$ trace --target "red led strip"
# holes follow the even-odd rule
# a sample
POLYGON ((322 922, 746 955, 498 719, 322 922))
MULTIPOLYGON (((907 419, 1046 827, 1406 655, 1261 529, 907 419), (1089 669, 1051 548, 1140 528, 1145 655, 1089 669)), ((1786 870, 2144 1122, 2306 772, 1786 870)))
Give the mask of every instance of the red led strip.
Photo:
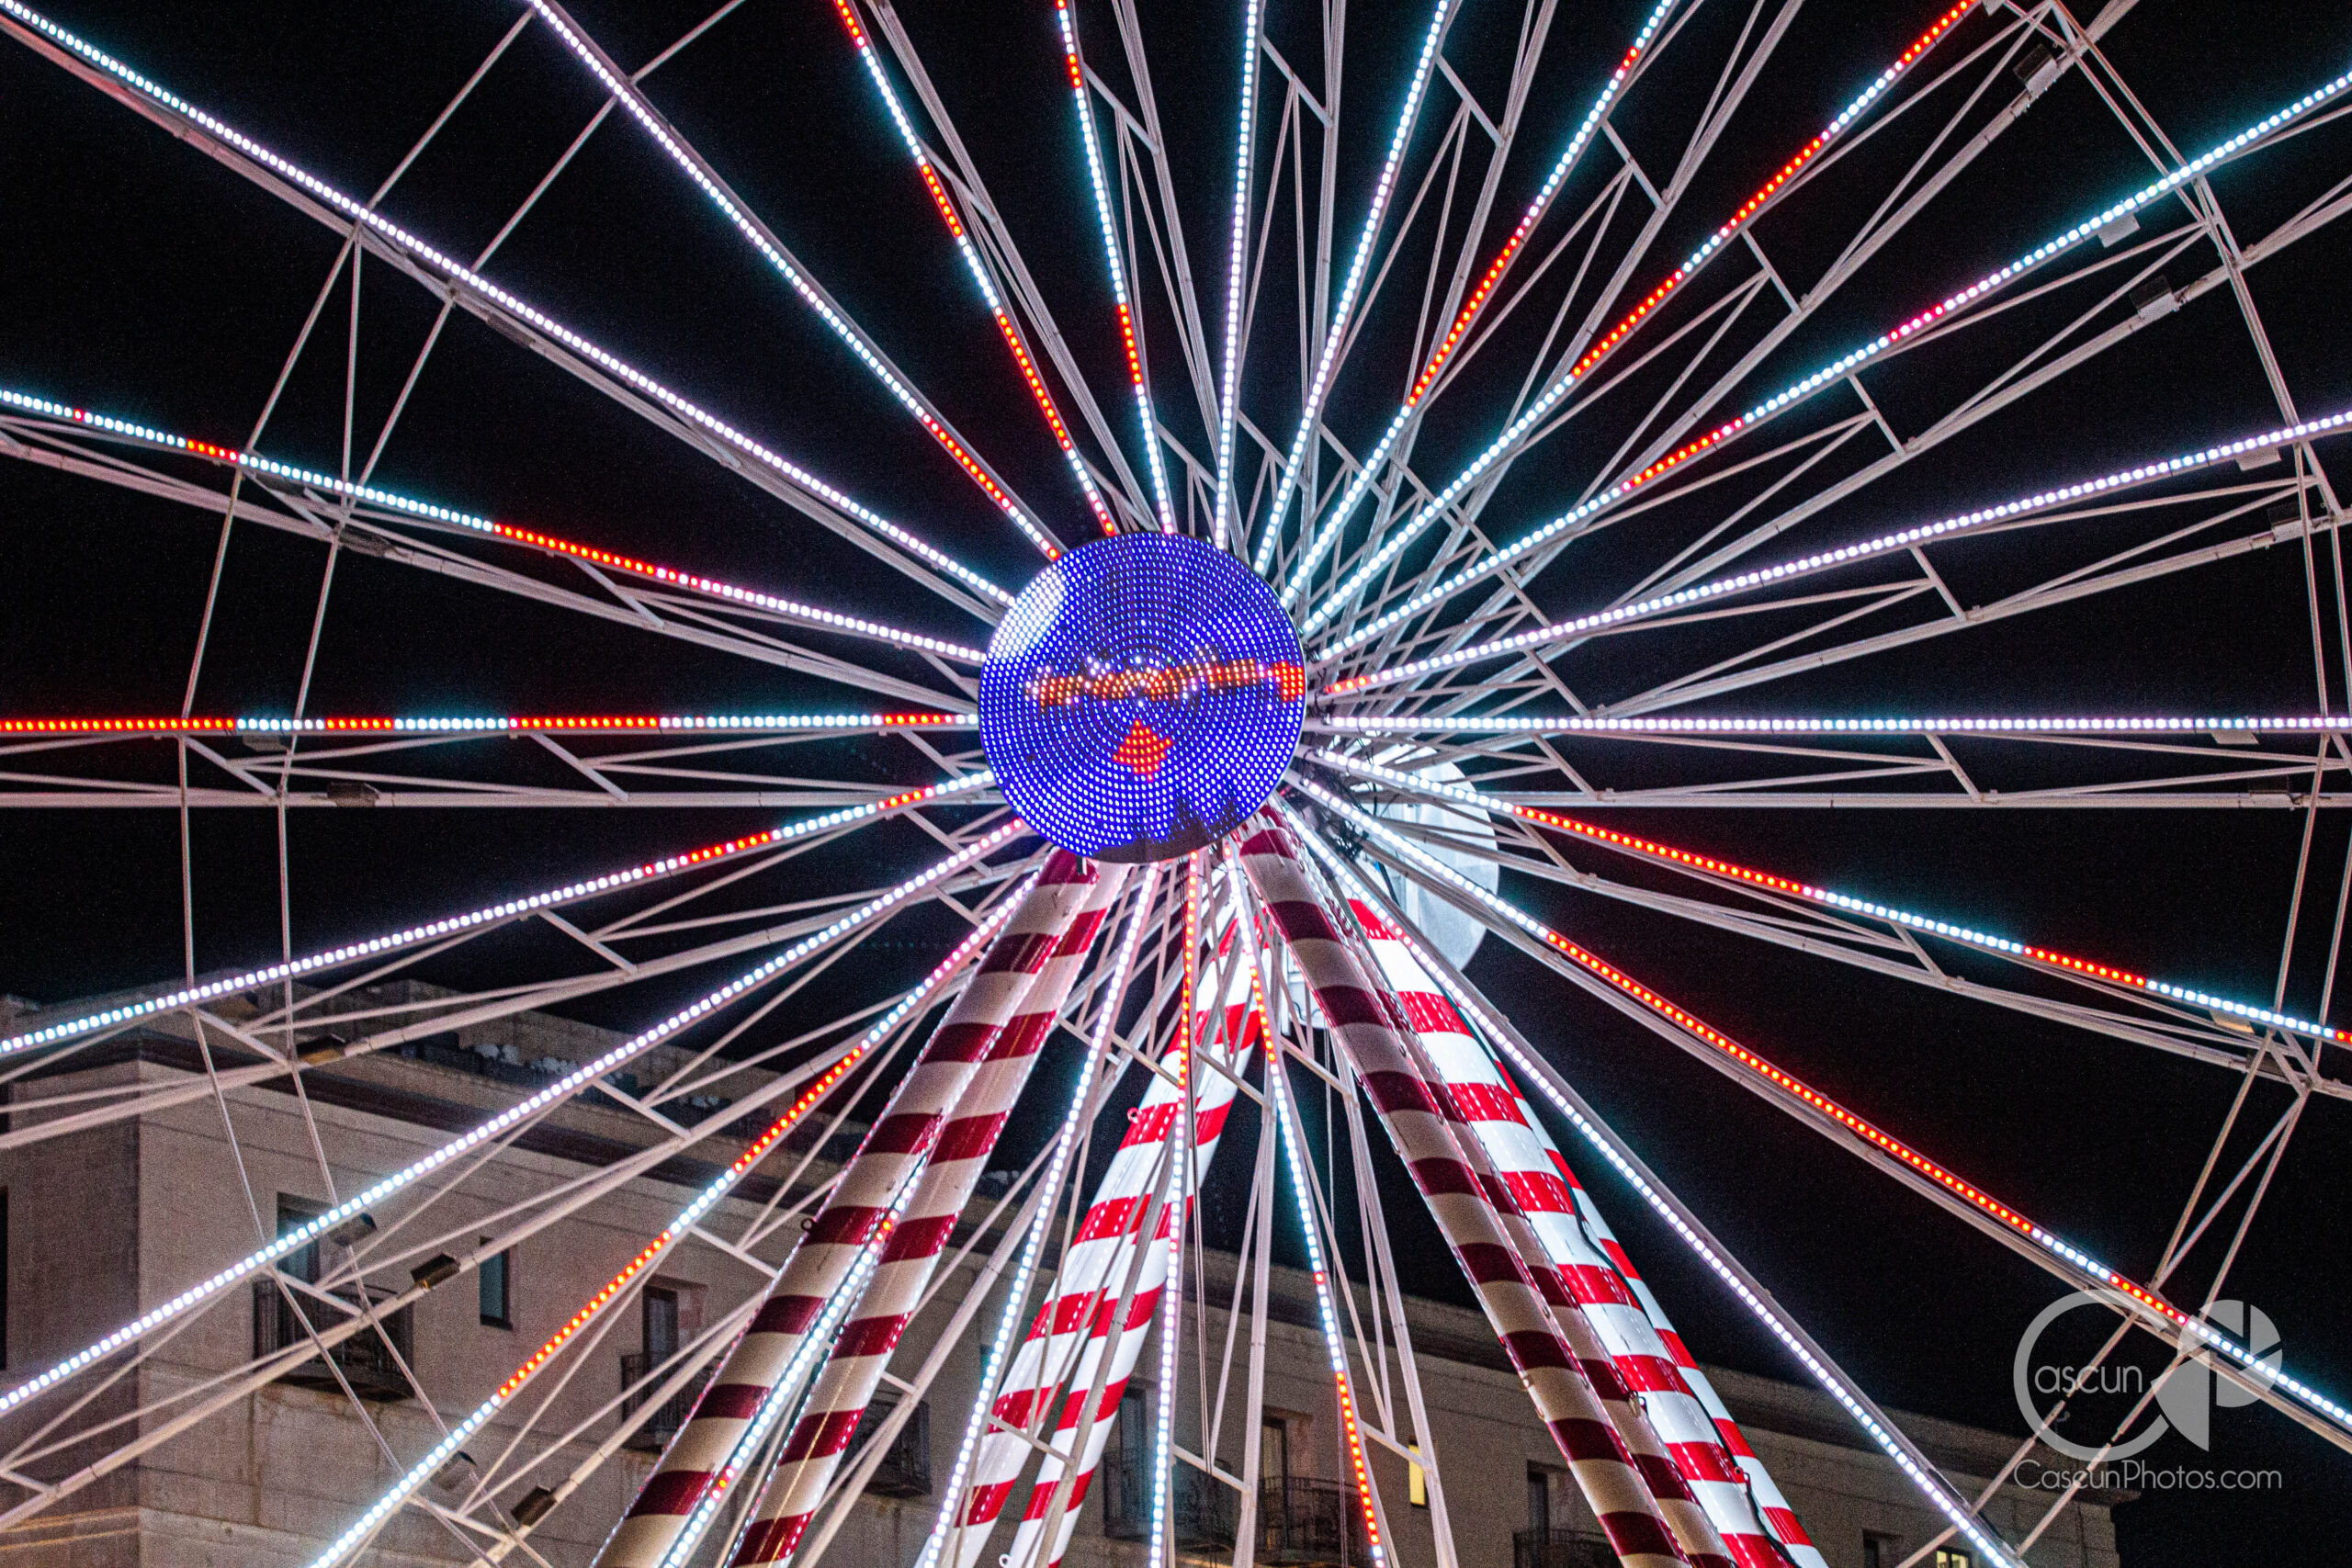
MULTIPOLYGON (((1836 128, 1816 134, 1717 230, 1709 247, 1710 252, 1723 243, 1830 143, 1836 128)), ((1570 372, 1570 379, 1583 377, 1694 273, 1692 264, 1687 263, 1676 269, 1578 361, 1570 372)), ((1900 56, 1892 70, 1901 72, 1914 63, 1973 6, 1977 0, 1963 0, 1943 15, 1900 56)))
MULTIPOLYGON (((502 1402, 509 1397, 625 1287, 628 1282, 675 1240, 674 1227, 665 1227, 497 1389, 492 1398, 502 1402)), ((882 1036, 875 1032, 863 1041, 819 1077, 780 1116, 731 1163, 723 1182, 729 1186, 763 1160, 775 1145, 854 1068, 882 1036)), ((886 1219, 882 1234, 888 1234, 888 1223, 886 1219)))
POLYGON ((2021 1233, 2031 1235, 2035 1228, 2031 1221, 1993 1199, 1923 1155, 1836 1102, 1549 928, 1544 930, 1546 942, 1582 966, 1737 1063, 1929 1178, 1984 1213, 2021 1233))
MULTIPOLYGON (((1385 1557, 1373 1501, 1372 1484, 1349 1374, 1340 1360, 1340 1349, 1333 1348, 1336 1394, 1357 1500, 1372 1556, 1376 1563, 1385 1557)), ((1283 1071, 1277 1041, 1266 1013, 1261 971, 1252 957, 1250 964, 1253 1010, 1258 1017, 1266 1055, 1269 1094, 1277 1096, 1277 1112, 1290 1111, 1289 1134, 1295 1138, 1302 1135, 1287 1092, 1273 1080, 1283 1071)), ((1317 1269, 1310 1277, 1328 1314, 1330 1287, 1328 1274, 1317 1269)), ((1311 1227, 1314 1221, 1306 1193, 1300 1193, 1299 1200, 1303 1221, 1311 1227)))
MULTIPOLYGON (((1416 407, 1465 334, 1472 322, 1530 235, 1540 214, 1532 211, 1523 217, 1459 311, 1449 331, 1431 355, 1405 400, 1406 408, 1416 407)), ((1645 51, 1638 45, 1629 49, 1617 69, 1617 75, 1630 71, 1645 51)))
POLYGON ((1137 388, 1144 387, 1144 374, 1136 340, 1130 309, 1125 301, 1120 301, 1116 307, 1122 338, 1132 382, 1137 388))
MULTIPOLYGON (((1075 446, 1051 392, 1046 385, 1008 312, 991 301, 991 315, 1035 401, 1063 453, 1074 462, 1079 460, 1075 446)), ((944 185, 928 157, 916 148, 916 167, 934 207, 954 240, 967 242, 967 231, 944 185)), ((856 48, 863 53, 872 47, 848 0, 834 0, 834 7, 856 48)), ((1117 533, 1115 522, 1091 483, 1082 486, 1099 525, 1106 536, 1117 533)), ((1048 542, 1047 558, 1057 558, 1060 551, 1048 542)))
POLYGON ((499 536, 648 579, 723 596, 758 603, 766 596, 715 580, 640 560, 506 524, 492 522, 489 529, 499 536))
MULTIPOLYGON (((1623 833, 1538 808, 1497 802, 1494 809, 1623 851, 1691 868, 1758 887, 1841 908, 1826 889, 1623 833)), ((2031 960, 2094 978, 2163 996, 2146 976, 2033 945, 2023 945, 2021 953, 2031 960)), ((2322 1025, 2325 1038, 2336 1043, 2352 1043, 2352 1032, 2322 1025)))
MULTIPOLYGON (((436 729, 492 732, 492 725, 508 731, 652 732, 689 729, 760 729, 756 715, 736 723, 731 716, 449 716, 442 717, 334 716, 297 719, 206 717, 130 717, 0 718, 0 735, 241 733, 255 735, 431 733, 436 729)), ((820 716, 842 718, 841 728, 914 728, 970 725, 964 716, 933 712, 910 712, 820 716)))
POLYGON ((1156 701, 1176 700, 1194 690, 1227 691, 1272 682, 1281 701, 1297 701, 1305 692, 1305 671, 1297 662, 1269 663, 1253 658, 1225 662, 1190 662, 1165 669, 1115 671, 1086 675, 1059 675, 1048 669, 1033 675, 1023 688, 1024 694, 1043 707, 1068 707, 1082 698, 1102 701, 1138 696, 1156 701))
POLYGON ((358 486, 347 486, 324 475, 313 475, 261 458, 254 454, 96 414, 85 410, 9 395, 4 400, 28 407, 32 412, 146 441, 248 470, 328 487, 339 487, 359 499, 378 502, 435 521, 447 523, 637 575, 746 604, 841 630, 876 636, 909 646, 978 660, 979 651, 743 588, 735 585, 579 545, 561 538, 358 486))
POLYGON ((53 735, 81 733, 142 733, 166 731, 198 733, 226 732, 235 729, 235 720, 225 718, 145 718, 0 719, 0 735, 53 735))

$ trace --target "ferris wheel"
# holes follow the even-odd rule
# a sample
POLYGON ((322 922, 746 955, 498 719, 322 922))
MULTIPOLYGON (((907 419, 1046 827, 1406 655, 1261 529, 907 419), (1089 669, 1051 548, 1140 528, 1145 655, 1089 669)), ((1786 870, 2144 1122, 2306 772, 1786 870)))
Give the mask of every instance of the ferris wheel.
POLYGON ((1027 50, 1059 96, 1008 111, 937 19, 832 0, 826 44, 855 68, 862 107, 839 133, 920 201, 940 279, 885 317, 806 257, 842 212, 786 212, 745 193, 726 149, 680 128, 665 74, 759 21, 729 0, 657 49, 618 58, 556 0, 531 0, 372 191, 343 187, 173 82, 172 62, 0 0, 14 41, 340 238, 260 423, 241 442, 163 389, 60 385, 40 366, 0 367, 0 455, 220 518, 194 663, 175 714, 0 715, 6 805, 275 816, 281 943, 267 961, 87 1008, 53 1009, 0 1038, 15 1150, 582 999, 646 997, 640 1030, 0 1391, 1 1526, 39 1516, 681 1153, 733 1134, 739 1152, 482 1402, 451 1402, 400 1360, 437 1438, 383 1439, 394 1480, 323 1542, 319 1568, 427 1515, 482 1561, 546 1561, 531 1541, 551 1518, 601 1539, 603 1568, 820 1561, 941 1359, 900 1345, 918 1313, 980 1349, 980 1383, 943 1417, 948 1461, 920 1567, 1054 1568, 1132 1386, 1151 1391, 1148 1540, 1154 1562, 1175 1550, 1179 1475, 1228 1487, 1248 1561, 1261 1456, 1183 1452, 1178 1415, 1235 1408, 1251 1434, 1264 1401, 1263 1342, 1218 1344, 1182 1326, 1207 1300, 1214 1172, 1261 1314, 1272 1238, 1302 1247, 1359 1540, 1383 1562, 1399 1505, 1375 1480, 1409 1457, 1444 1540, 1446 1457, 1430 1440, 1374 1150, 1394 1150, 1611 1547, 1627 1563, 1826 1567, 1764 1462, 1740 1438, 1603 1209, 1622 1204, 1722 1289, 1673 1314, 1747 1320, 1817 1385, 1987 1564, 2016 1564, 2064 1509, 2004 1536, 1468 972, 1513 951, 2337 1448, 2352 1449, 2352 1412, 2173 1276, 2217 1224, 2242 1237, 2312 1098, 2351 1096, 2328 1017, 2345 902, 2313 859, 2313 827, 2348 766, 2352 620, 2324 459, 2352 412, 2300 402, 2256 280, 2352 208, 2342 128, 2352 60, 2304 62, 2308 78, 2206 143, 2177 145, 2112 45, 2143 22, 2133 5, 1963 1, 1891 22, 1879 54, 1824 63, 1793 0, 1659 0, 1573 27, 1551 1, 1436 0, 1396 28, 1328 1, 1250 0, 1182 25, 1130 0, 1009 5, 999 51, 1027 50), (1609 914, 1636 909, 2168 1056, 2239 1094, 2162 1264, 2144 1278, 1676 999, 1678 977, 1612 945, 1609 914), (2039 945, 2031 908, 1959 918, 1615 826, 1622 807, 1762 813, 1836 806, 1865 826, 2011 808, 2271 808, 2301 817, 2295 919, 2268 998, 2039 945), (871 472, 797 457, 727 378, 647 367, 499 271, 500 253, 594 137, 631 156, 600 166, 694 203, 695 219, 807 330, 823 366, 784 399, 865 410, 871 472), (1774 706, 1819 671, 1964 660, 1989 627, 2103 613, 2143 587, 2256 553, 2292 560, 2267 615, 2309 622, 2317 701, 2291 713, 1907 713, 1774 706), (622 522, 565 530, 434 486, 430 458, 402 448, 403 488, 378 478, 438 347, 474 321, 752 493, 811 572, 669 547, 622 522), (423 581, 464 614, 563 615, 694 672, 730 661, 808 697, 789 712, 362 715, 315 711, 337 564, 423 581), (518 839, 548 807, 759 810, 771 825, 479 900, 323 951, 295 944, 286 825, 290 812, 352 804, 507 812, 518 839), (2230 311, 2267 412, 2222 423, 2201 397, 2074 445, 2111 460, 2003 467, 2018 422, 2069 423, 2079 378, 2132 356, 2198 312, 2230 311), (572 1370, 673 1252, 763 1176, 785 1192, 725 1242, 767 1281, 568 1429, 554 1415, 572 1370), (232 545, 257 530, 324 550, 288 712, 209 715, 198 703, 232 545), (561 73, 594 110, 500 224, 435 228, 435 142, 516 73, 561 73), (641 1118, 644 1142, 492 1219, 448 1218, 464 1174, 594 1096, 641 1118), (93 1401, 188 1325, 274 1283, 301 1298, 303 1333, 130 1414, 93 1401), (1979 218, 2007 140, 2074 93, 2104 124, 2102 161, 1979 218), (77 1053, 162 1020, 236 1064, 98 1090, 43 1087, 77 1053), (357 430, 362 266, 423 294, 431 323, 357 430), (271 423, 305 355, 342 355, 339 462, 279 457, 271 423), (691 1406, 618 1517, 580 1522, 594 1482, 663 1402, 691 1406), (994 381, 933 399, 927 333, 985 342, 994 381), (1827 112, 1786 145, 1759 144, 1751 111, 1837 85, 1827 112), (2247 1085, 2284 1086, 2292 1107, 2249 1154, 2229 1141, 2247 1085), (480 951, 496 983, 401 988, 480 951), (990 138, 1017 120, 1056 160, 1013 160, 990 138), (791 1187, 846 1127, 853 1145, 820 1186, 791 1187), (1560 929, 1530 895, 1574 889, 1583 919, 1560 929), (1047 1129, 1008 1183, 1009 1121, 1047 1129), (2290 976, 2325 965, 2309 1016, 2290 1009, 2290 976), (327 1240, 337 1261, 289 1282, 286 1260, 327 1240), (2326 931, 2321 959, 2295 951, 2305 899, 2326 931), (876 933, 922 950, 902 982, 876 933))

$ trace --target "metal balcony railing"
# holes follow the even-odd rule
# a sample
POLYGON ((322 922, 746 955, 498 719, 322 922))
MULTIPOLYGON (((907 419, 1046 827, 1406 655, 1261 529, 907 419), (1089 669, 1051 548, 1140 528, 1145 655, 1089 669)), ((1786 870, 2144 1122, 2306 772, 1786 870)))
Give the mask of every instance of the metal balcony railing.
POLYGON ((1258 1562, 1295 1565, 1299 1568, 1357 1568, 1374 1562, 1370 1543, 1353 1487, 1335 1481, 1292 1477, 1263 1482, 1260 1492, 1258 1562))
MULTIPOLYGON (((635 1451, 658 1453, 664 1449, 691 1415, 695 1403, 715 1370, 716 1362, 707 1364, 675 1393, 664 1401, 626 1440, 625 1447, 635 1451)), ((649 1391, 637 1388, 665 1357, 656 1357, 644 1352, 630 1352, 620 1357, 620 1378, 624 1390, 637 1390, 624 1397, 620 1414, 625 1422, 645 1404, 649 1391)))
POLYGON ((1606 1536, 1597 1532, 1556 1527, 1547 1530, 1523 1529, 1513 1534, 1513 1568, 1616 1568, 1618 1559, 1606 1536))
MULTIPOLYGON (((1230 1487, 1188 1464, 1177 1463, 1171 1473, 1171 1506, 1177 1547, 1182 1550, 1227 1551, 1236 1543, 1239 1499, 1230 1487)), ((1105 1465, 1101 1479, 1103 1489, 1102 1531, 1111 1540, 1145 1540, 1149 1531, 1150 1483, 1148 1465, 1121 1463, 1105 1465)))
MULTIPOLYGON (((382 1334, 367 1327, 330 1348, 326 1358, 311 1358, 283 1375, 280 1381, 288 1385, 334 1390, 339 1387, 336 1371, 362 1399, 389 1401, 413 1398, 413 1389, 399 1363, 413 1361, 413 1310, 404 1307, 381 1316, 382 1334)), ((293 1348, 311 1337, 290 1302, 274 1280, 258 1280, 253 1288, 254 1354, 258 1358, 293 1348)), ((347 1296, 344 1312, 308 1294, 300 1296, 303 1318, 319 1330, 334 1326, 356 1312, 356 1297, 347 1296)), ((373 1303, 388 1299, 393 1292, 370 1287, 367 1299, 373 1303)))
MULTIPOLYGON (((899 1429, 864 1487, 867 1495, 909 1499, 931 1495, 932 1486, 928 1402, 920 1402, 899 1429)), ((896 1410, 896 1396, 876 1397, 861 1415, 842 1459, 844 1469, 860 1461, 882 1424, 896 1410)))

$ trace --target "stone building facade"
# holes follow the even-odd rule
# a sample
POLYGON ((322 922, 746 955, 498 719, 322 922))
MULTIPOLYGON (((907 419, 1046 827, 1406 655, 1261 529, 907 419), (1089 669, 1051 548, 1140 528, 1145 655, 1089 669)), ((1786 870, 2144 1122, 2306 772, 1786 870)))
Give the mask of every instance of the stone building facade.
MULTIPOLYGON (((25 1458, 20 1473, 75 1486, 47 1509, 0 1527, 0 1565, 16 1568, 300 1568, 571 1314, 742 1145, 732 1127, 526 1235, 496 1264, 442 1282, 393 1320, 261 1391, 220 1397, 213 1382, 262 1351, 300 1342, 302 1280, 334 1263, 334 1240, 286 1260, 287 1283, 241 1284, 92 1399, 74 1420, 124 1419, 96 1440, 25 1458), (136 1434, 152 1447, 93 1476, 87 1467, 136 1434), (174 1411, 219 1398, 218 1412, 173 1435, 174 1411)), ((138 1116, 0 1149, 6 1273, 5 1378, 21 1380, 253 1249, 256 1240, 407 1164, 614 1041, 601 1030, 529 1014, 304 1074, 311 1126, 283 1080, 213 1094, 191 1029, 176 1020, 85 1048, 10 1085, 9 1131, 105 1103, 105 1091, 179 1085, 187 1098, 138 1116)), ((617 1450, 531 1530, 530 1550, 558 1568, 585 1568, 687 1398, 623 1400, 623 1387, 700 1342, 716 1344, 797 1229, 789 1224, 741 1252, 694 1240, 671 1250, 645 1285, 483 1431, 359 1560, 374 1568, 476 1562, 489 1542, 451 1519, 489 1465, 506 1517, 606 1446, 617 1450), (502 1469, 519 1418, 536 1414, 533 1470, 502 1469)), ((1602 1568, 1590 1517, 1479 1315, 1416 1300, 1407 1307, 1459 1568, 1602 1568)), ((1265 1444, 1257 1561, 1305 1568, 1362 1561, 1342 1483, 1332 1393, 1306 1278, 1275 1270, 1269 1313, 1265 1426, 1251 1433, 1237 1408, 1216 1425, 1216 1461, 1238 1474, 1245 1440, 1265 1444)), ((1710 1372, 1834 1568, 1895 1568, 1942 1525, 1827 1400, 1811 1390, 1732 1371, 1710 1372)), ((418 1215, 403 1193, 353 1240, 377 1256, 462 1251, 652 1142, 651 1122, 617 1104, 591 1101, 563 1107, 490 1157, 444 1173, 449 1190, 418 1215)), ((840 1523, 832 1561, 911 1565, 931 1526, 977 1379, 990 1302, 945 1353, 935 1381, 840 1523)), ((1131 1392, 1070 1550, 1071 1568, 1139 1565, 1150 1394, 1131 1392)), ((826 1176, 853 1129, 797 1138, 705 1221, 725 1241, 826 1176), (805 1156, 797 1184, 776 1179, 805 1156)), ((1398 1568, 1437 1568, 1427 1476, 1385 1450, 1374 1456, 1398 1568)), ((1185 1561, 1229 1562, 1237 1498, 1227 1484, 1187 1467, 1178 1496, 1185 1561)), ((1908 1415, 1900 1421, 1969 1495, 2009 1455, 2010 1437, 1908 1415)), ((2029 1556, 2035 1568, 2118 1568, 2109 1495, 2074 1508, 2029 1556)), ((929 1353, 995 1240, 984 1231, 909 1330, 907 1364, 929 1353)), ((1185 1334, 1223 1345, 1236 1260, 1213 1255, 1186 1313, 1185 1334)), ((2049 1499, 2007 1489, 1987 1515, 2012 1540, 2049 1499)), ((62 1404, 53 1396, 0 1422, 0 1442, 12 1449, 62 1404)), ((232 1039, 204 1041, 220 1071, 258 1060, 232 1039)), ((406 1265, 368 1274, 377 1300, 411 1283, 406 1265)), ((1202 1413, 1180 1401, 1178 1441, 1198 1452, 1202 1413)), ((1980 1568, 1948 1547, 1920 1568, 1980 1568)), ((679 1061, 658 1055, 638 1070, 650 1083, 679 1061)), ((23 1502, 26 1489, 0 1480, 0 1508, 23 1502)))

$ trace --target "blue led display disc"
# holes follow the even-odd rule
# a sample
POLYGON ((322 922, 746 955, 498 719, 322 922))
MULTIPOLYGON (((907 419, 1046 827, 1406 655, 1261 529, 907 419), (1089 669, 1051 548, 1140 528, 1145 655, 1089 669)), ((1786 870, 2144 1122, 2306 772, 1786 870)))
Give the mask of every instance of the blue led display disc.
POLYGON ((1238 827, 1268 799, 1299 743, 1305 709, 1305 664, 1296 634, 1270 588, 1235 558, 1188 536, 1138 532, 1095 541, 1065 555, 1029 583, 993 634, 981 673, 978 713, 982 747, 1006 796, 1032 827, 1060 848, 1087 858, 1127 863, 1170 859, 1209 843, 1238 827))

